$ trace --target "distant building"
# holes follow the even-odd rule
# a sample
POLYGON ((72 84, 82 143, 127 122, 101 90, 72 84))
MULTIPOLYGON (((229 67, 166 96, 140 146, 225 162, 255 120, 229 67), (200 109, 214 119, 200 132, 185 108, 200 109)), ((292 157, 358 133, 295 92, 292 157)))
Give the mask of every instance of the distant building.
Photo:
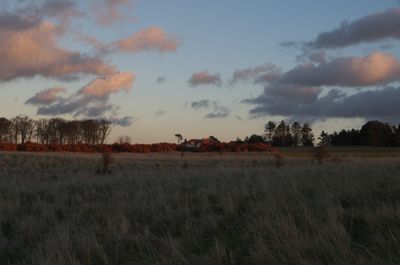
POLYGON ((207 138, 202 138, 204 139, 194 139, 186 140, 178 146, 181 150, 192 151, 199 151, 205 146, 210 146, 216 143, 216 142, 211 139, 207 138))

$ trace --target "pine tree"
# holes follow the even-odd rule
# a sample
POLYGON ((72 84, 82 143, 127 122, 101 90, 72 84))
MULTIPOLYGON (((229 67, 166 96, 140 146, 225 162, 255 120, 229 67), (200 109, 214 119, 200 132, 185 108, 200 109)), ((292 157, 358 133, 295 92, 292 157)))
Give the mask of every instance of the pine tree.
POLYGON ((303 126, 302 131, 302 140, 303 146, 314 146, 313 140, 314 142, 314 136, 312 132, 312 130, 309 124, 307 123, 306 122, 303 126))
POLYGON ((276 127, 276 124, 272 121, 270 121, 265 125, 264 130, 266 137, 270 143, 271 142, 272 142, 276 127))
POLYGON ((292 138, 293 136, 293 142, 294 146, 298 146, 300 144, 301 140, 302 132, 302 128, 299 122, 295 121, 297 122, 294 122, 291 128, 292 138))

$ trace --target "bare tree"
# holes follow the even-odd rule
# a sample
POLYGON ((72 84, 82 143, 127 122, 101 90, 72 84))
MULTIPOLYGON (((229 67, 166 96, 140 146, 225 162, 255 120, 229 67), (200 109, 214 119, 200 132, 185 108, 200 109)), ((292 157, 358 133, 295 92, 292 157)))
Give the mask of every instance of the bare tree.
POLYGON ((63 119, 59 118, 53 118, 49 120, 48 125, 48 131, 47 133, 49 137, 48 142, 48 144, 61 144, 63 140, 64 134, 62 130, 63 126, 63 125, 65 122, 63 119))
POLYGON ((21 115, 14 117, 11 121, 11 125, 13 136, 13 142, 16 143, 22 143, 29 142, 32 138, 35 128, 35 122, 27 116, 21 115))
POLYGON ((94 144, 98 143, 99 135, 98 131, 99 126, 97 122, 93 120, 85 120, 81 122, 82 136, 83 142, 87 144, 96 145, 94 144))
POLYGON ((23 143, 30 142, 32 138, 33 134, 35 130, 35 121, 31 119, 27 116, 22 116, 20 122, 20 126, 21 142, 23 143))
POLYGON ((36 122, 36 141, 41 144, 48 144, 49 140, 49 120, 45 119, 41 119, 36 122))
POLYGON ((80 121, 69 121, 66 123, 65 132, 66 142, 69 144, 78 144, 80 143, 82 138, 81 123, 80 121))
POLYGON ((10 136, 10 143, 18 144, 19 134, 19 119, 16 117, 15 117, 11 119, 10 136))
MULTIPOLYGON (((9 120, 5 118, 0 118, 0 142, 15 143, 24 143, 32 141, 34 139, 37 143, 44 144, 76 144, 83 143, 92 145, 99 144, 104 144, 111 131, 111 123, 106 120, 85 120, 81 121, 77 120, 68 121, 60 118, 42 119, 35 121, 24 115, 20 115, 9 120)), ((124 142, 130 141, 130 137, 126 136, 124 142)))
POLYGON ((110 122, 103 119, 103 120, 98 121, 98 125, 100 126, 98 128, 99 132, 99 140, 100 144, 104 144, 111 131, 111 124, 110 122))
POLYGON ((131 144, 131 137, 127 136, 119 136, 117 140, 118 143, 121 144, 131 144))
POLYGON ((7 119, 2 117, 1 119, 0 117, 0 143, 7 142, 9 141, 10 131, 12 123, 7 119))

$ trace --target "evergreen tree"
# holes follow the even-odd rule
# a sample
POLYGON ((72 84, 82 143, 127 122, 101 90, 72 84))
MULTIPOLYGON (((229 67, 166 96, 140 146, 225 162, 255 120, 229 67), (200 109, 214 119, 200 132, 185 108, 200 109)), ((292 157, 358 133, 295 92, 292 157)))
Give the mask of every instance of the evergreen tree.
POLYGON ((314 142, 314 136, 312 132, 312 130, 309 124, 308 123, 304 123, 302 130, 302 142, 303 146, 314 146, 313 140, 314 142))
POLYGON ((375 146, 385 146, 387 147, 396 145, 396 137, 395 128, 389 124, 380 122, 381 121, 370 121, 363 125, 360 132, 364 144, 375 146))
POLYGON ((302 129, 300 123, 296 121, 297 122, 294 122, 291 128, 291 132, 293 140, 293 145, 296 146, 300 145, 301 141, 302 131, 301 131, 302 129))
POLYGON ((322 131, 319 137, 318 136, 319 142, 319 146, 325 146, 330 144, 330 137, 328 133, 326 133, 323 129, 322 131))
POLYGON ((274 133, 276 128, 276 124, 272 121, 270 121, 265 125, 264 130, 266 137, 267 141, 272 142, 274 133))
POLYGON ((283 119, 277 127, 275 131, 274 137, 273 139, 274 145, 284 147, 285 145, 285 136, 287 131, 287 127, 285 121, 284 123, 283 119))

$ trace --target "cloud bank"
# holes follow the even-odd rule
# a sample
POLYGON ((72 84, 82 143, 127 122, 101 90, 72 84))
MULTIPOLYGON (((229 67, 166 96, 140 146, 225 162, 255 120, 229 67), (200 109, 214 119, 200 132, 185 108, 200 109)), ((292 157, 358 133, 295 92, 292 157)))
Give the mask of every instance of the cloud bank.
POLYGON ((273 115, 280 115, 303 119, 345 118, 386 119, 393 119, 400 114, 400 110, 397 106, 396 99, 400 94, 400 89, 389 85, 400 80, 400 63, 394 56, 376 51, 364 57, 350 57, 333 59, 332 61, 315 64, 308 63, 300 65, 282 74, 279 79, 266 85, 262 94, 254 98, 244 100, 243 102, 254 106, 249 113, 254 116, 273 115), (350 87, 356 88, 364 90, 355 90, 350 87))
POLYGON ((92 81, 75 93, 69 96, 60 96, 58 91, 49 90, 45 90, 38 93, 33 97, 27 100, 25 104, 35 105, 39 105, 37 112, 38 115, 51 115, 49 116, 68 114, 75 116, 80 116, 94 118, 98 118, 107 114, 108 113, 115 115, 119 108, 119 107, 109 103, 110 96, 113 94, 117 94, 123 91, 128 92, 131 90, 135 77, 133 74, 125 72, 119 72, 107 77, 100 77, 92 81), (51 100, 43 100, 44 95, 50 95, 51 100))
POLYGON ((56 80, 61 82, 74 81, 80 79, 93 79, 88 84, 69 96, 65 95, 67 90, 63 85, 39 91, 24 103, 36 107, 38 115, 62 115, 66 114, 88 118, 96 118, 108 115, 114 117, 116 125, 131 124, 130 119, 116 117, 120 107, 110 103, 111 95, 130 92, 136 75, 128 72, 122 72, 110 62, 110 56, 114 53, 127 53, 131 54, 150 51, 156 51, 160 53, 175 52, 179 45, 179 39, 176 35, 167 33, 160 27, 154 26, 137 31, 129 37, 104 44, 95 37, 82 32, 76 27, 84 19, 93 20, 103 27, 125 19, 126 9, 133 7, 133 0, 88 0, 85 4, 93 7, 90 12, 81 10, 82 2, 75 0, 25 0, 13 2, 8 11, 0 10, 0 56, 2 60, 0 67, 0 81, 5 82, 21 79, 29 79, 37 77, 56 80), (90 44, 94 49, 91 53, 71 50, 61 45, 62 38, 70 34, 80 41, 90 44))
POLYGON ((247 103, 258 105, 249 112, 254 116, 271 115, 279 115, 288 116, 300 119, 342 118, 356 118, 390 120, 398 121, 398 117, 400 114, 400 108, 398 108, 398 99, 400 95, 400 88, 391 87, 387 87, 379 90, 364 91, 351 95, 347 95, 335 89, 329 91, 327 95, 315 98, 313 101, 303 104, 296 100, 292 100, 280 97, 276 97, 270 96, 267 88, 262 95, 254 99, 248 100, 247 103))
POLYGON ((320 49, 323 48, 339 48, 362 43, 369 43, 387 39, 400 39, 400 8, 392 8, 383 12, 379 12, 365 16, 352 22, 343 22, 340 27, 331 31, 321 32, 313 42, 309 43, 312 47, 320 49))
POLYGON ((305 64, 298 66, 284 74, 279 81, 279 82, 312 86, 368 86, 384 84, 399 80, 400 80, 400 62, 393 56, 385 53, 375 52, 363 57, 357 57, 337 58, 332 61, 315 65, 317 64, 305 64))
MULTIPOLYGON (((20 78, 31 78, 36 76, 40 76, 49 78, 66 79, 77 78, 82 75, 107 75, 116 71, 114 67, 107 64, 100 58, 87 55, 78 52, 66 50, 58 45, 58 26, 46 21, 33 21, 19 17, 20 22, 15 26, 10 26, 6 24, 0 24, 0 42, 3 46, 0 50, 0 56, 2 60, 0 67, 0 81, 8 81, 20 78)), ((2 16, 0 14, 0 21, 2 16)))

